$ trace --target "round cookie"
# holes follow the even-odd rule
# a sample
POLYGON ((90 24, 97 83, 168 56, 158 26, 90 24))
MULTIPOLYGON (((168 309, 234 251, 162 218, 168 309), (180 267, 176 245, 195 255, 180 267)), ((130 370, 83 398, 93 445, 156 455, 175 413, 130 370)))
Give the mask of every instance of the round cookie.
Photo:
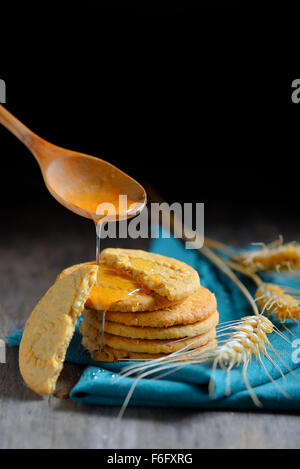
POLYGON ((37 304, 26 323, 19 349, 19 365, 21 374, 26 384, 38 394, 50 394, 54 391, 57 380, 62 368, 68 346, 74 333, 76 322, 81 313, 87 298, 96 280, 97 268, 91 265, 79 266, 70 273, 58 279, 37 304))
POLYGON ((214 294, 204 287, 200 287, 195 293, 180 303, 163 309, 152 312, 140 312, 132 313, 108 311, 106 313, 106 320, 130 326, 151 327, 170 327, 176 325, 192 324, 206 319, 216 311, 217 307, 216 299, 214 294))
MULTIPOLYGON (((216 326, 219 320, 219 315, 217 311, 214 313, 205 320, 186 325, 181 325, 161 328, 155 327, 144 327, 128 326, 106 320, 104 330, 106 333, 124 337, 144 339, 150 340, 155 339, 163 340, 168 339, 175 339, 187 337, 191 337, 202 334, 216 326)), ((88 310, 84 310, 84 319, 86 323, 98 330, 102 331, 102 314, 96 311, 88 310)))
POLYGON ((120 249, 109 248, 102 251, 100 259, 107 264, 125 272, 141 283, 161 296, 166 297, 171 301, 180 301, 192 294, 199 288, 200 282, 198 273, 190 266, 176 259, 170 258, 162 255, 140 250, 120 249))
MULTIPOLYGON (((164 357, 168 357, 168 354, 152 354, 133 352, 129 352, 127 351, 114 349, 108 346, 104 346, 103 352, 94 348, 94 343, 87 338, 88 337, 83 337, 82 344, 86 350, 90 353, 92 359, 96 361, 103 362, 114 362, 120 360, 150 360, 164 357)), ((217 341, 213 339, 201 347, 201 351, 205 352, 216 347, 217 341)), ((181 356, 181 360, 185 359, 193 358, 193 355, 198 354, 199 350, 195 351, 187 352, 184 356, 181 356)))
MULTIPOLYGON (((160 353, 168 354, 185 348, 189 349, 203 345, 215 338, 216 334, 215 328, 212 328, 211 330, 200 335, 194 337, 175 340, 148 340, 127 338, 110 334, 104 333, 104 344, 114 349, 120 350, 124 350, 128 352, 151 353, 157 354, 160 353)), ((101 332, 89 325, 84 320, 80 325, 80 331, 83 337, 87 337, 94 343, 96 348, 100 346, 101 337, 101 332)))

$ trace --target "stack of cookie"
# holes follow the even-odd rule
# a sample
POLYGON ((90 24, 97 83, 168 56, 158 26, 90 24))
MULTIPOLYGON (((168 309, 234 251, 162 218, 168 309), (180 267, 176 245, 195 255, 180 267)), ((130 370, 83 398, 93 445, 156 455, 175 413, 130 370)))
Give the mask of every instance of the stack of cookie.
MULTIPOLYGON (((105 313, 100 309, 95 300, 95 290, 91 294, 83 313, 83 320, 80 325, 83 346, 95 361, 116 361, 120 359, 149 359, 158 358, 182 349, 190 351, 196 348, 213 345, 219 318, 215 296, 207 289, 201 286, 198 274, 193 268, 182 262, 161 255, 138 250, 108 249, 101 252, 100 265, 113 270, 116 279, 115 290, 113 283, 109 287, 114 293, 114 301, 117 297, 116 292, 122 283, 118 282, 118 278, 125 279, 127 290, 126 295, 120 291, 119 300, 112 302, 105 313), (132 282, 132 290, 127 288, 132 282)), ((100 269, 99 283, 94 289, 99 289, 97 298, 99 303, 99 291, 102 290, 102 297, 107 291, 107 285, 103 288, 100 269)), ((108 304, 104 297, 103 303, 108 304)))

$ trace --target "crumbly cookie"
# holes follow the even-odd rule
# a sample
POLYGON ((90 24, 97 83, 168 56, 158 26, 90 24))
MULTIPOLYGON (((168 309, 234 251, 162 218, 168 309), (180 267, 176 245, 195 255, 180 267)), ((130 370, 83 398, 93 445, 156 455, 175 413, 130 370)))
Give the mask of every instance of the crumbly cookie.
MULTIPOLYGON (((121 350, 114 349, 108 346, 104 346, 103 351, 95 349, 93 340, 92 342, 88 337, 83 337, 82 344, 86 350, 90 353, 92 359, 96 361, 103 362, 114 362, 120 360, 126 359, 131 360, 142 360, 140 359, 148 360, 160 358, 168 356, 168 354, 156 354, 132 352, 121 350)), ((216 347, 217 343, 216 339, 213 339, 202 346, 201 351, 207 351, 211 349, 216 347)), ((183 357, 187 359, 193 357, 194 353, 199 353, 199 349, 197 352, 192 351, 187 353, 183 357)), ((182 355, 180 359, 183 359, 182 355)))
MULTIPOLYGON (((178 303, 178 301, 170 301, 168 298, 161 296, 142 285, 135 280, 133 287, 134 292, 132 294, 126 295, 126 297, 111 304, 109 309, 112 311, 126 312, 149 311, 159 310, 178 303)), ((93 288, 86 303, 86 308, 94 309, 98 309, 99 297, 99 290, 96 282, 93 288)), ((61 278, 77 269, 79 265, 95 265, 95 261, 91 261, 86 263, 72 266, 65 269, 57 278, 61 278)), ((101 283, 101 268, 107 264, 101 262, 100 268, 99 279, 101 283)))
MULTIPOLYGON (((182 349, 186 347, 191 348, 200 346, 215 338, 216 334, 215 328, 211 328, 213 329, 195 337, 187 338, 176 340, 148 340, 127 338, 110 334, 104 333, 104 344, 114 349, 132 352, 147 353, 155 353, 153 354, 161 353, 168 354, 182 349)), ((91 326, 84 321, 80 325, 80 331, 83 337, 87 337, 95 344, 95 348, 100 348, 101 338, 101 332, 91 326)))
MULTIPOLYGON (((192 337, 208 331, 217 325, 219 320, 219 315, 216 310, 211 316, 204 320, 187 325, 181 325, 161 328, 157 327, 145 327, 127 326, 122 324, 109 321, 106 320, 104 330, 106 333, 124 337, 133 338, 145 339, 149 340, 156 339, 162 340, 167 339, 174 339, 188 337, 192 337)), ((102 331, 102 313, 94 310, 88 310, 84 309, 84 321, 96 329, 102 331)))
POLYGON ((19 365, 21 374, 26 384, 38 394, 49 394, 53 392, 59 375, 62 369, 67 349, 75 329, 76 322, 83 309, 87 298, 96 280, 97 267, 90 265, 79 266, 70 273, 58 279, 37 304, 26 323, 19 349, 19 365))
POLYGON ((195 292, 200 286, 199 274, 190 266, 176 259, 166 257, 162 255, 140 250, 120 249, 109 248, 102 251, 100 258, 103 262, 127 273, 142 284, 146 286, 161 296, 166 297, 171 301, 180 301, 195 292))
POLYGON ((217 307, 216 299, 214 294, 204 287, 200 287, 195 293, 180 303, 154 312, 140 312, 132 313, 109 311, 106 312, 106 320, 130 326, 151 327, 169 327, 179 325, 192 324, 206 319, 216 311, 217 307))

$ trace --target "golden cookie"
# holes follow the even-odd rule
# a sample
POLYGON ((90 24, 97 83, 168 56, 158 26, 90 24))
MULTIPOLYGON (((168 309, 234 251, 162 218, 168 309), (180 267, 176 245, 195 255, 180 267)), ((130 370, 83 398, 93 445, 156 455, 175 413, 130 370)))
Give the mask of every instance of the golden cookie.
MULTIPOLYGON (((140 283, 114 268, 107 265, 101 261, 99 273, 99 286, 97 282, 93 288, 86 303, 86 308, 102 310, 109 309, 113 311, 135 312, 138 311, 153 311, 167 307, 177 303, 176 301, 171 301, 167 298, 163 297, 143 286, 140 283)), ((61 278, 66 275, 77 269, 79 265, 75 265, 65 269, 57 278, 61 278)), ((95 265, 95 261, 91 261, 80 265, 95 265)))
POLYGON ((180 303, 154 312, 144 312, 132 313, 109 311, 106 312, 106 320, 130 326, 153 327, 170 327, 176 325, 192 324, 206 319, 216 311, 217 307, 216 299, 214 294, 204 287, 200 287, 195 293, 180 303))
MULTIPOLYGON (((114 349, 108 346, 104 346, 103 352, 94 348, 94 342, 90 341, 87 337, 83 337, 82 344, 86 350, 90 353, 92 359, 96 361, 103 362, 112 362, 125 359, 134 360, 139 360, 143 359, 146 360, 155 359, 168 356, 168 354, 156 354, 132 352, 121 350, 114 349)), ((214 339, 202 346, 200 350, 206 351, 216 347, 217 341, 214 339)), ((199 353, 199 349, 197 352, 194 351, 188 352, 183 356, 186 358, 190 358, 197 353, 199 353)), ((180 359, 183 359, 182 355, 180 359)))
POLYGON ((198 273, 190 266, 178 260, 161 255, 140 250, 118 249, 109 248, 102 251, 100 257, 101 261, 126 273, 142 284, 146 286, 161 296, 166 297, 171 301, 180 301, 193 293, 199 288, 200 284, 198 273))
POLYGON ((97 267, 91 265, 79 266, 70 273, 57 280, 37 304, 26 323, 19 349, 19 364, 21 375, 28 386, 39 394, 49 394, 53 392, 59 375, 62 369, 67 349, 75 329, 76 322, 82 311, 87 298, 96 280, 97 267))
MULTIPOLYGON (((122 324, 111 322, 106 320, 104 329, 106 333, 124 337, 145 339, 149 340, 156 339, 162 340, 167 339, 174 339, 188 337, 192 337, 208 331, 217 325, 219 320, 219 315, 217 311, 206 319, 189 325, 181 325, 162 328, 154 327, 145 327, 127 326, 122 324)), ((102 313, 94 310, 88 310, 84 309, 84 319, 86 323, 101 331, 102 329, 102 313)))
MULTIPOLYGON (((195 337, 176 340, 148 340, 127 338, 110 334, 104 333, 104 344, 114 349, 132 352, 147 353, 161 353, 168 354, 180 350, 185 347, 192 348, 200 346, 215 338, 216 334, 215 328, 212 328, 211 330, 195 337)), ((83 337, 87 337, 94 343, 96 348, 100 349, 101 339, 101 332, 91 326, 84 321, 80 325, 80 331, 83 337)))

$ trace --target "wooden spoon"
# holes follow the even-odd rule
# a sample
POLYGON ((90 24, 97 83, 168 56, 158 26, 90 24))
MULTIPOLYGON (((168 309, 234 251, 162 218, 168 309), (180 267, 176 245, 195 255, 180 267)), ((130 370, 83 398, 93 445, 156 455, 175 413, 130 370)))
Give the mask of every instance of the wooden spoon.
POLYGON ((70 210, 82 216, 98 221, 104 217, 106 221, 126 219, 140 213, 146 204, 146 193, 142 186, 126 174, 111 164, 101 159, 56 146, 44 140, 30 130, 4 108, 0 104, 0 122, 20 140, 32 153, 38 162, 46 185, 53 197, 70 210), (107 203, 113 204, 116 212, 108 211, 107 203), (119 204, 119 195, 127 196, 123 203, 119 204))

